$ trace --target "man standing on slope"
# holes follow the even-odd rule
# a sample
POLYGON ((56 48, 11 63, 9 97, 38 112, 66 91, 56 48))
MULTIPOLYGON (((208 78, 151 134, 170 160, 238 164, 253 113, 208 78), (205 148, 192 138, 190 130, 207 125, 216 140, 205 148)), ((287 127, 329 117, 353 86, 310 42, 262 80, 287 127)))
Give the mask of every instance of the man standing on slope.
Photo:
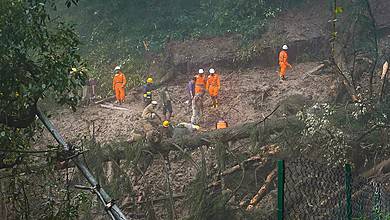
POLYGON ((188 100, 185 102, 191 106, 192 101, 195 95, 195 86, 196 76, 194 76, 188 83, 186 88, 188 95, 188 100))
POLYGON ((293 67, 288 63, 288 52, 287 54, 288 47, 287 45, 283 45, 282 50, 281 52, 280 50, 279 57, 280 75, 280 80, 286 80, 285 74, 286 72, 287 66, 291 68, 293 67))
POLYGON ((115 93, 116 99, 116 103, 117 101, 120 105, 121 104, 124 102, 125 96, 125 92, 126 80, 125 76, 121 71, 121 70, 120 66, 116 66, 114 70, 115 76, 114 74, 113 83, 113 89, 115 93))
POLYGON ((163 105, 163 111, 164 121, 170 121, 173 112, 172 105, 172 101, 167 87, 163 87, 160 93, 160 98, 163 105))
POLYGON ((194 124, 199 125, 200 120, 203 112, 203 97, 205 93, 206 81, 204 74, 204 70, 203 69, 199 69, 198 73, 200 74, 196 75, 195 84, 195 95, 193 99, 192 100, 192 112, 191 123, 194 124))
POLYGON ((217 108, 218 106, 218 102, 217 97, 218 99, 218 94, 220 87, 220 78, 218 74, 216 74, 214 69, 212 67, 209 71, 210 75, 208 77, 206 85, 206 89, 208 90, 212 100, 212 108, 217 108))

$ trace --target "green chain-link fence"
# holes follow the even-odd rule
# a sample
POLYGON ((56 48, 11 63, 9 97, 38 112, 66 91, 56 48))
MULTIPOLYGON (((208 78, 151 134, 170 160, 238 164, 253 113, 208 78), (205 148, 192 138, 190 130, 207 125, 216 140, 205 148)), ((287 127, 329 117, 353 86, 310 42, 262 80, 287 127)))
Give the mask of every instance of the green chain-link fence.
POLYGON ((388 180, 390 176, 379 177, 368 179, 353 175, 351 168, 348 164, 343 167, 336 168, 332 168, 307 159, 299 158, 301 159, 287 160, 278 162, 278 219, 373 219, 377 220, 381 219, 390 220, 390 183, 388 180))

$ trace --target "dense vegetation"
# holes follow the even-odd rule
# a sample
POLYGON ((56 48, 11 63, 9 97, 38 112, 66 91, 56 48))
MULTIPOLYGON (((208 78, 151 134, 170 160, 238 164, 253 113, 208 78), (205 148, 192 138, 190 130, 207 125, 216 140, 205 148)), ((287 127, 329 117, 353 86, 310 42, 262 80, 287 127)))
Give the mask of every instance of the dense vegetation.
POLYGON ((157 56, 164 50, 167 43, 173 41, 227 35, 239 35, 244 42, 249 42, 254 39, 259 38, 266 28, 266 22, 291 4, 304 1, 286 1, 252 0, 248 1, 222 0, 213 1, 205 0, 179 0, 159 1, 155 0, 149 1, 136 0, 126 1, 113 1, 109 3, 99 0, 80 1, 78 7, 74 6, 69 9, 58 4, 60 13, 71 23, 75 23, 80 34, 80 38, 83 44, 82 49, 84 55, 91 63, 91 74, 102 82, 103 91, 107 91, 109 86, 105 84, 111 76, 112 68, 118 64, 123 64, 124 71, 132 75, 135 85, 140 84, 140 78, 135 75, 150 75, 148 65, 154 58, 159 63, 157 56))
MULTIPOLYGON (((240 36, 243 41, 249 41, 260 36, 265 29, 267 20, 288 7, 303 1, 239 0, 192 1, 188 0, 152 1, 133 0, 111 1, 95 0, 79 2, 79 6, 63 4, 70 1, 57 0, 57 8, 46 1, 4 1, 0 3, 0 71, 0 147, 0 169, 4 170, 0 187, 2 191, 2 206, 7 206, 11 217, 18 219, 59 219, 83 217, 89 219, 98 214, 89 207, 98 207, 92 197, 82 192, 69 189, 72 184, 83 182, 73 169, 61 170, 65 163, 59 162, 62 150, 53 145, 41 152, 31 148, 30 142, 36 132, 35 107, 38 101, 50 95, 58 103, 75 107, 79 99, 77 91, 87 77, 85 68, 79 53, 89 60, 90 75, 101 79, 109 85, 113 65, 124 64, 125 72, 132 73, 129 77, 135 86, 141 82, 139 75, 148 74, 147 60, 159 54, 170 41, 232 34, 240 36), (80 36, 80 40, 72 27, 65 24, 63 20, 75 23, 80 36), (65 18, 57 17, 59 11, 65 18), (80 41, 83 45, 80 53, 80 41)), ((373 72, 380 68, 378 57, 383 54, 378 49, 375 26, 367 10, 367 2, 362 1, 357 4, 334 7, 335 18, 344 15, 349 19, 339 22, 335 19, 332 33, 333 51, 332 70, 343 82, 348 91, 340 90, 347 105, 316 104, 288 117, 298 118, 298 126, 287 126, 281 131, 271 135, 258 125, 247 142, 253 152, 227 156, 226 148, 219 143, 210 144, 215 148, 219 172, 227 165, 239 164, 252 154, 259 154, 263 145, 276 144, 291 154, 306 154, 326 162, 331 166, 349 162, 359 168, 368 164, 373 166, 377 160, 387 158, 389 153, 388 131, 390 102, 387 96, 389 88, 385 86, 386 78, 380 88, 380 82, 372 81, 373 72), (355 21, 351 33, 343 28, 351 21, 355 21), (341 63, 346 60, 344 56, 352 56, 354 62, 341 63), (342 47, 346 42, 357 42, 347 48, 342 47), (344 48, 353 53, 346 54, 344 48), (354 32, 365 32, 358 35, 354 32), (296 149, 288 148, 296 145, 296 149)), ((198 175, 188 191, 191 201, 188 205, 191 219, 214 219, 248 215, 244 210, 233 210, 226 204, 231 197, 230 193, 214 195, 205 189, 212 182, 203 157, 198 175)), ((107 180, 103 170, 104 150, 110 153, 110 160, 118 159, 115 153, 122 146, 100 146, 93 141, 84 140, 80 145, 90 150, 88 161, 95 161, 92 165, 102 184, 107 180)), ((133 195, 129 175, 120 168, 120 160, 115 166, 111 190, 116 198, 126 193, 133 195)), ((134 144, 125 154, 128 164, 124 167, 129 170, 146 160, 134 144)), ((143 210, 149 217, 154 216, 146 205, 143 210)), ((167 213, 173 212, 171 204, 167 204, 167 213)), ((132 212, 138 208, 133 203, 132 212)), ((144 141, 140 147, 148 147, 144 141)))

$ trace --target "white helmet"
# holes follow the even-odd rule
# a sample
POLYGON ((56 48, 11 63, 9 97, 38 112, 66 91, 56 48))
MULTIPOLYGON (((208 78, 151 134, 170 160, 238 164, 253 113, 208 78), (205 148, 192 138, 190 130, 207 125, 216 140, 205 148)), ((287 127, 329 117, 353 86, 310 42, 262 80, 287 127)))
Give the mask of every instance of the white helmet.
POLYGON ((157 105, 157 101, 152 101, 151 104, 156 105, 157 105))
POLYGON ((213 74, 214 72, 215 74, 215 70, 212 68, 210 68, 209 71, 209 73, 213 74))
POLYGON ((116 66, 114 69, 114 71, 120 70, 121 69, 120 66, 116 66))
POLYGON ((288 46, 287 45, 283 45, 282 48, 284 50, 288 50, 288 46))
POLYGON ((203 74, 204 72, 204 70, 203 69, 199 69, 198 72, 199 74, 203 74))

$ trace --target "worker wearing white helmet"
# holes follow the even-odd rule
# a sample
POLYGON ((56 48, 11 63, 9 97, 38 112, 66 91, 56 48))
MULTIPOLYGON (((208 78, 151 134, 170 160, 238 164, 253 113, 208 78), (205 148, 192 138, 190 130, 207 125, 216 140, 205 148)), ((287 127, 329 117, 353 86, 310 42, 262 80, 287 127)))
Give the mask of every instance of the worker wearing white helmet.
POLYGON ((217 101, 219 91, 220 89, 220 79, 219 75, 215 73, 215 69, 214 68, 210 68, 209 71, 210 75, 208 77, 206 85, 206 90, 208 90, 212 100, 212 108, 217 108, 218 106, 218 99, 217 101))
POLYGON ((284 80, 286 79, 285 75, 287 67, 293 68, 292 67, 288 62, 288 52, 287 54, 288 46, 283 44, 282 49, 279 54, 279 58, 280 74, 280 80, 284 80))
POLYGON ((115 73, 113 80, 113 89, 115 93, 116 98, 116 102, 120 103, 121 104, 124 102, 125 96, 126 78, 124 74, 122 72, 120 66, 116 66, 114 69, 114 73, 115 73))
POLYGON ((197 124, 199 123, 203 110, 203 97, 205 93, 206 83, 206 78, 204 74, 204 70, 199 68, 198 73, 195 77, 194 96, 194 97, 191 102, 192 108, 192 117, 191 119, 192 123, 197 124))

